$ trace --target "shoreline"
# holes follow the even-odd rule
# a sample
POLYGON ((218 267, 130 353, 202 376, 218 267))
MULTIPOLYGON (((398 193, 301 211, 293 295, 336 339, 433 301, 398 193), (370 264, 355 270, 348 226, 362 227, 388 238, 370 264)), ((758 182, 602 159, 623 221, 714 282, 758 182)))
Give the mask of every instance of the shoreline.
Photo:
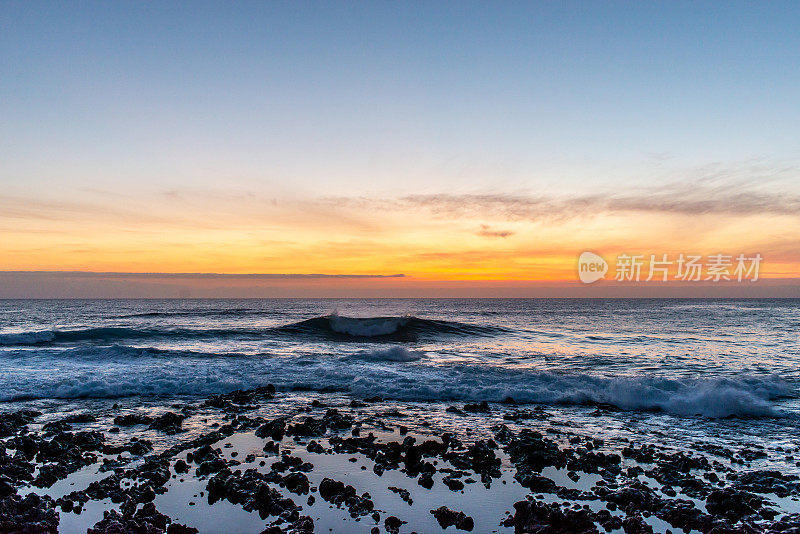
POLYGON ((29 410, 48 402, 15 402, 12 410, 0 412, 0 531, 69 532, 105 532, 144 529, 153 532, 271 532, 463 532, 704 532, 787 532, 800 527, 800 477, 769 467, 772 458, 789 465, 800 451, 790 435, 785 446, 763 447, 744 436, 739 446, 697 441, 682 448, 668 442, 669 415, 660 430, 640 415, 599 408, 583 409, 581 418, 571 418, 555 407, 485 403, 411 403, 306 392, 280 393, 269 386, 199 399, 131 399, 49 402, 65 408, 44 414, 29 410))

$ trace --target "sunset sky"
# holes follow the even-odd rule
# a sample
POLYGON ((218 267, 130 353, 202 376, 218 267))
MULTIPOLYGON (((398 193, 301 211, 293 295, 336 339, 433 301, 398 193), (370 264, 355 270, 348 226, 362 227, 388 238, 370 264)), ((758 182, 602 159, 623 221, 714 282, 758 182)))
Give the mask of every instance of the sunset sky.
POLYGON ((0 272, 0 297, 92 296, 527 295, 576 295, 576 258, 587 249, 612 259, 619 254, 760 254, 764 257, 758 291, 748 287, 743 296, 800 296, 800 5, 795 2, 658 3, 614 2, 384 2, 362 3, 261 2, 245 3, 43 2, 3 1, 0 12, 0 272), (46 274, 21 271, 70 271, 46 274))

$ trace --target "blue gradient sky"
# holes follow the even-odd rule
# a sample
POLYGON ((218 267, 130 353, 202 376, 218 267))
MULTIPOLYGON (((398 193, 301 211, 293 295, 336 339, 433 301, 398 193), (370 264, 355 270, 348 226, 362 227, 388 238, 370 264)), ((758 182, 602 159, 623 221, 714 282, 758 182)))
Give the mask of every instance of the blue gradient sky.
POLYGON ((348 188, 381 192, 499 187, 511 189, 649 181, 653 164, 687 167, 758 160, 793 162, 800 151, 797 125, 800 120, 800 6, 796 2, 646 3, 629 2, 543 3, 481 2, 275 3, 3 2, 0 6, 0 117, 0 168, 11 189, 34 194, 40 187, 124 189, 199 186, 220 181, 245 188, 269 186, 315 194, 343 194, 348 188))
POLYGON ((0 2, 0 258, 0 271, 66 271, 373 274, 404 273, 408 280, 574 280, 574 260, 583 249, 600 252, 764 254, 766 278, 796 278, 800 265, 800 4, 796 2, 77 2, 0 2))

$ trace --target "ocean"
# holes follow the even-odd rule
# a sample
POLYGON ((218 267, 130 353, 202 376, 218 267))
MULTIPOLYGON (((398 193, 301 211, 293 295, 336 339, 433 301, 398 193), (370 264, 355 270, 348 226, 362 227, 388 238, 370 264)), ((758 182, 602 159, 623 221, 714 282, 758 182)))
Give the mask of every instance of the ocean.
POLYGON ((274 384, 280 390, 312 390, 408 401, 513 401, 551 405, 610 405, 623 410, 661 412, 682 416, 729 417, 795 417, 798 412, 797 394, 800 377, 800 300, 742 300, 402 299, 292 299, 260 300, 10 300, 0 302, 0 401, 44 398, 55 399, 205 395, 274 384))
POLYGON ((477 532, 520 532, 541 514, 573 525, 599 523, 606 531, 706 532, 714 526, 750 525, 759 532, 777 528, 775 520, 800 521, 800 479, 799 300, 343 299, 256 299, 242 300, 0 300, 0 462, 18 493, 43 496, 20 506, 64 534, 111 527, 117 510, 158 515, 147 504, 200 532, 250 533, 278 525, 290 532, 305 532, 309 521, 317 532, 372 532, 402 517, 410 531, 432 532, 444 525, 432 508, 444 506, 467 513, 477 532), (270 487, 286 498, 282 515, 248 499, 270 487), (341 480, 367 493, 344 506, 328 489, 341 480))

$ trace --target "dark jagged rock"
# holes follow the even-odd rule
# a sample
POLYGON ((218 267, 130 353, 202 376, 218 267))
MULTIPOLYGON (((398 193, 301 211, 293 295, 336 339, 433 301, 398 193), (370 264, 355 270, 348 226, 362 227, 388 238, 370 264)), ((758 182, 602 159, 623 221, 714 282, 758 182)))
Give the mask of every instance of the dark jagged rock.
POLYGON ((351 428, 354 423, 353 417, 349 415, 343 414, 336 409, 332 408, 327 410, 323 420, 328 428, 334 430, 343 430, 351 428))
POLYGON ((252 404, 260 399, 270 399, 274 397, 275 389, 273 385, 268 386, 251 390, 236 390, 229 393, 211 396, 203 404, 203 406, 216 408, 235 413, 247 410, 254 410, 259 406, 252 404))
POLYGON ((497 445, 491 440, 480 440, 466 448, 465 452, 461 453, 451 450, 444 454, 443 458, 451 463, 458 469, 469 469, 479 474, 485 482, 493 478, 499 478, 501 462, 495 452, 497 445))
POLYGON ((556 502, 550 505, 536 501, 520 501, 514 504, 515 511, 514 515, 505 520, 504 526, 514 527, 515 533, 556 534, 600 534, 593 521, 591 513, 585 510, 575 510, 567 509, 562 511, 561 507, 556 502))
POLYGON ((745 517, 762 512, 764 505, 768 503, 764 498, 749 492, 732 488, 723 488, 711 492, 706 499, 706 508, 710 514, 732 520, 737 521, 745 517))
POLYGON ((158 512, 152 503, 148 503, 134 513, 122 513, 112 510, 104 512, 104 518, 93 527, 87 530, 87 534, 160 534, 164 533, 171 534, 194 534, 199 533, 197 529, 180 524, 171 524, 171 519, 165 515, 158 512))
POLYGON ((14 494, 12 494, 0 499, 0 532, 18 533, 54 533, 58 532, 59 515, 55 508, 56 504, 49 496, 39 496, 32 493, 22 498, 14 494))
POLYGON ((308 477, 304 474, 300 472, 293 472, 284 477, 282 481, 284 486, 293 493, 298 494, 307 494, 309 491, 310 483, 308 477))
POLYGON ((62 420, 63 421, 56 421, 47 423, 43 425, 42 430, 47 433, 55 433, 68 431, 72 428, 70 424, 62 420))
POLYGON ((779 498, 783 498, 800 493, 800 484, 796 475, 784 474, 775 470, 762 470, 758 471, 753 471, 737 474, 731 474, 728 478, 735 482, 735 486, 739 489, 755 493, 772 493, 778 496, 779 498))
POLYGON ((182 431, 182 422, 187 417, 172 412, 168 412, 152 420, 149 426, 150 429, 163 431, 168 434, 174 434, 182 431))
POLYGON ((656 512, 656 516, 667 522, 674 527, 687 531, 694 530, 706 531, 705 526, 710 524, 711 518, 697 509, 692 501, 681 499, 670 500, 665 502, 661 509, 656 512))
POLYGON ((17 446, 31 456, 35 450, 36 459, 40 464, 39 473, 31 483, 38 487, 49 487, 58 480, 64 478, 69 474, 98 460, 96 452, 105 450, 103 434, 96 432, 78 432, 74 433, 58 431, 49 439, 42 439, 33 443, 27 443, 30 437, 17 438, 17 446))
POLYGON ((308 444, 306 448, 308 452, 321 454, 325 452, 323 448, 317 441, 313 440, 308 443, 308 444))
POLYGON ((39 416, 43 413, 33 410, 18 410, 20 411, 5 413, 0 413, 0 438, 17 435, 39 416))
POLYGON ((623 486, 618 488, 616 484, 612 484, 594 487, 594 493, 599 497, 607 502, 613 503, 630 514, 643 511, 654 513, 663 507, 664 502, 653 489, 638 480, 633 480, 628 482, 623 486))
POLYGON ((93 415, 88 413, 80 413, 76 414, 72 414, 63 418, 62 421, 68 423, 83 424, 96 422, 97 418, 93 415))
POLYGON ((613 515, 607 510, 604 509, 599 511, 595 515, 595 521, 602 526, 604 530, 608 531, 617 530, 622 528, 622 519, 618 517, 613 515))
POLYGON ((390 534, 397 534, 401 526, 407 522, 401 520, 395 516, 390 516, 385 519, 384 524, 386 531, 390 534))
POLYGON ((346 506, 352 517, 363 516, 373 511, 374 505, 369 494, 365 492, 362 496, 358 496, 354 487, 326 477, 322 481, 319 486, 319 495, 326 501, 338 506, 346 506))
POLYGON ((254 469, 249 469, 242 473, 234 473, 225 468, 210 479, 207 485, 209 505, 224 498, 234 504, 240 504, 247 512, 258 511, 263 520, 269 516, 280 516, 285 513, 296 513, 300 510, 291 499, 284 497, 274 488, 270 484, 271 480, 269 476, 260 473, 254 469))
POLYGON ((0 500, 10 495, 17 493, 17 491, 10 478, 4 475, 0 474, 0 500))
POLYGON ((460 480, 451 476, 447 476, 442 479, 442 482, 452 491, 461 491, 464 487, 464 483, 460 480))
POLYGON ((184 460, 180 459, 179 460, 175 462, 174 467, 175 472, 179 474, 185 473, 188 472, 188 466, 187 464, 184 460))
POLYGON ((276 441, 282 440, 284 436, 286 425, 286 418, 280 417, 261 425, 255 432, 255 436, 262 438, 270 438, 276 441))
POLYGON ((444 506, 441 506, 440 508, 430 511, 434 516, 442 528, 446 529, 450 526, 455 526, 457 530, 472 531, 474 527, 474 520, 461 511, 455 511, 444 506))
POLYGON ((796 534, 800 532, 800 514, 797 513, 787 515, 770 525, 766 530, 766 534, 796 534))
POLYGON ((623 531, 627 534, 653 534, 654 531, 650 525, 646 523, 642 517, 638 515, 631 515, 622 520, 622 525, 623 531))
POLYGON ((153 422, 153 418, 149 416, 140 414, 126 414, 128 415, 116 416, 113 421, 116 426, 120 426, 125 427, 144 424, 148 425, 153 422))
POLYGON ((408 490, 392 486, 386 488, 393 492, 398 494, 401 498, 404 501, 410 505, 413 505, 413 500, 408 490))
POLYGON ((543 482, 536 476, 547 466, 565 467, 567 462, 567 456, 554 441, 543 437, 539 432, 523 429, 518 435, 514 435, 503 425, 497 433, 498 441, 506 442, 505 449, 516 468, 515 478, 523 485, 536 484, 543 482))
POLYGON ((468 403, 463 406, 463 412, 480 413, 489 413, 491 410, 487 402, 483 401, 479 403, 468 403))
POLYGON ((351 416, 343 414, 336 409, 330 408, 320 420, 313 417, 305 417, 301 421, 287 425, 286 434, 291 436, 302 437, 321 437, 329 430, 338 431, 352 428, 354 420, 351 416))

